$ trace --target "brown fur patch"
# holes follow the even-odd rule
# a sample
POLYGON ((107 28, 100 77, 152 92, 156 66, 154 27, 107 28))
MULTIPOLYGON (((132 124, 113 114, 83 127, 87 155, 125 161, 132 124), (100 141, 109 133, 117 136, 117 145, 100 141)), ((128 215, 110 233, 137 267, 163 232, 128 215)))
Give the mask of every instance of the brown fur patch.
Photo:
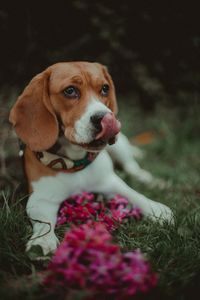
POLYGON ((29 183, 29 192, 31 192, 31 188, 30 184, 31 182, 39 180, 41 177, 42 176, 55 176, 58 172, 42 164, 36 157, 35 153, 30 150, 30 148, 26 147, 24 156, 25 170, 26 175, 29 183))

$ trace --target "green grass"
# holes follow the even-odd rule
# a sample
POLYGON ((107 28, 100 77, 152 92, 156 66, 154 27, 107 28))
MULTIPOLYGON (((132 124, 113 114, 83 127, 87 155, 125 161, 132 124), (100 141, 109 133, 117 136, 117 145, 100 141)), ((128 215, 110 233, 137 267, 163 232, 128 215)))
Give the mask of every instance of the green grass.
MULTIPOLYGON (((142 147, 147 155, 140 161, 141 165, 158 177, 170 181, 170 186, 162 190, 146 186, 129 177, 121 171, 117 171, 121 177, 137 190, 151 198, 162 202, 168 205, 174 210, 175 218, 175 225, 170 227, 167 223, 162 226, 145 220, 139 222, 131 221, 121 226, 115 233, 115 238, 121 246, 123 251, 139 248, 143 251, 150 261, 154 270, 158 273, 159 277, 158 287, 141 299, 178 299, 182 300, 191 299, 197 299, 195 293, 200 292, 199 282, 200 278, 200 176, 200 157, 199 153, 200 145, 199 133, 200 125, 198 118, 199 106, 172 108, 162 106, 157 108, 156 112, 147 114, 136 108, 135 103, 130 98, 120 100, 120 116, 123 125, 124 131, 130 138, 144 131, 153 131, 157 137, 152 143, 142 147)), ((25 205, 26 199, 22 199, 18 192, 13 198, 10 187, 1 198, 0 223, 0 299, 50 299, 39 283, 38 273, 45 269, 46 263, 36 263, 31 261, 25 252, 25 245, 31 232, 31 228, 25 213, 25 205)), ((72 299, 76 299, 75 295, 72 299)))

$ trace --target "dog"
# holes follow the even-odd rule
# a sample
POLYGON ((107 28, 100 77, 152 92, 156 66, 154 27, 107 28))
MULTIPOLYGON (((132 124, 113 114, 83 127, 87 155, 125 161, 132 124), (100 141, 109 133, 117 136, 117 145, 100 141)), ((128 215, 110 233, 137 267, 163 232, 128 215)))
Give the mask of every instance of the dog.
POLYGON ((130 203, 140 208, 144 216, 160 222, 166 221, 171 222, 173 218, 172 210, 163 204, 149 199, 131 188, 118 176, 114 173, 112 161, 110 155, 121 164, 124 170, 134 175, 143 181, 153 180, 151 174, 140 168, 132 156, 133 152, 138 153, 138 149, 132 147, 125 136, 120 133, 120 123, 116 116, 118 110, 117 105, 114 85, 106 67, 98 63, 82 62, 64 62, 52 65, 32 79, 17 100, 11 110, 9 119, 12 124, 18 136, 25 146, 24 151, 24 163, 30 194, 26 208, 27 213, 32 223, 33 233, 27 244, 27 250, 36 245, 41 246, 44 255, 55 250, 59 242, 54 231, 56 223, 58 210, 62 202, 71 195, 85 191, 89 191, 104 194, 107 198, 114 194, 120 194, 128 199, 130 203))

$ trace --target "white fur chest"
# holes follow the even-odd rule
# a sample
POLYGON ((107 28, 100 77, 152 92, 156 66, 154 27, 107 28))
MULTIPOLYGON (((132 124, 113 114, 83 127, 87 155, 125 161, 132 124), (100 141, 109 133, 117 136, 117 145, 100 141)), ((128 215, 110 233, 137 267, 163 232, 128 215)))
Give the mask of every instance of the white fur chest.
POLYGON ((68 174, 60 172, 55 176, 49 176, 41 177, 37 182, 32 182, 32 188, 36 198, 40 199, 47 198, 55 203, 59 203, 74 193, 78 193, 82 191, 95 191, 100 189, 101 183, 105 181, 105 176, 109 176, 109 174, 112 170, 112 162, 109 156, 106 151, 102 151, 98 156, 93 162, 93 163, 86 167, 85 169, 78 172, 68 174))

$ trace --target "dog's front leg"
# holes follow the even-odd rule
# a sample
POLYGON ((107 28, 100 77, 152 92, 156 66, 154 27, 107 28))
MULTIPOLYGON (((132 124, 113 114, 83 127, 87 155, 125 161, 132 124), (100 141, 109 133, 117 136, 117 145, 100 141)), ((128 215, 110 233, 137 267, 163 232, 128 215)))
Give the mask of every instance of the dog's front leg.
POLYGON ((33 233, 30 239, 27 244, 26 251, 30 250, 32 246, 38 245, 41 246, 44 255, 50 252, 52 252, 56 249, 58 244, 58 240, 54 232, 57 216, 57 214, 59 207, 58 203, 53 202, 47 198, 42 198, 35 192, 33 192, 28 201, 26 210, 32 224, 33 228, 33 233))
POLYGON ((104 182, 99 186, 98 191, 103 193, 109 196, 117 194, 119 194, 127 198, 131 204, 140 208, 144 216, 150 217, 152 219, 161 223, 164 221, 172 222, 173 224, 173 214, 170 208, 163 204, 154 201, 137 192, 131 188, 120 178, 114 173, 109 175, 104 182))

